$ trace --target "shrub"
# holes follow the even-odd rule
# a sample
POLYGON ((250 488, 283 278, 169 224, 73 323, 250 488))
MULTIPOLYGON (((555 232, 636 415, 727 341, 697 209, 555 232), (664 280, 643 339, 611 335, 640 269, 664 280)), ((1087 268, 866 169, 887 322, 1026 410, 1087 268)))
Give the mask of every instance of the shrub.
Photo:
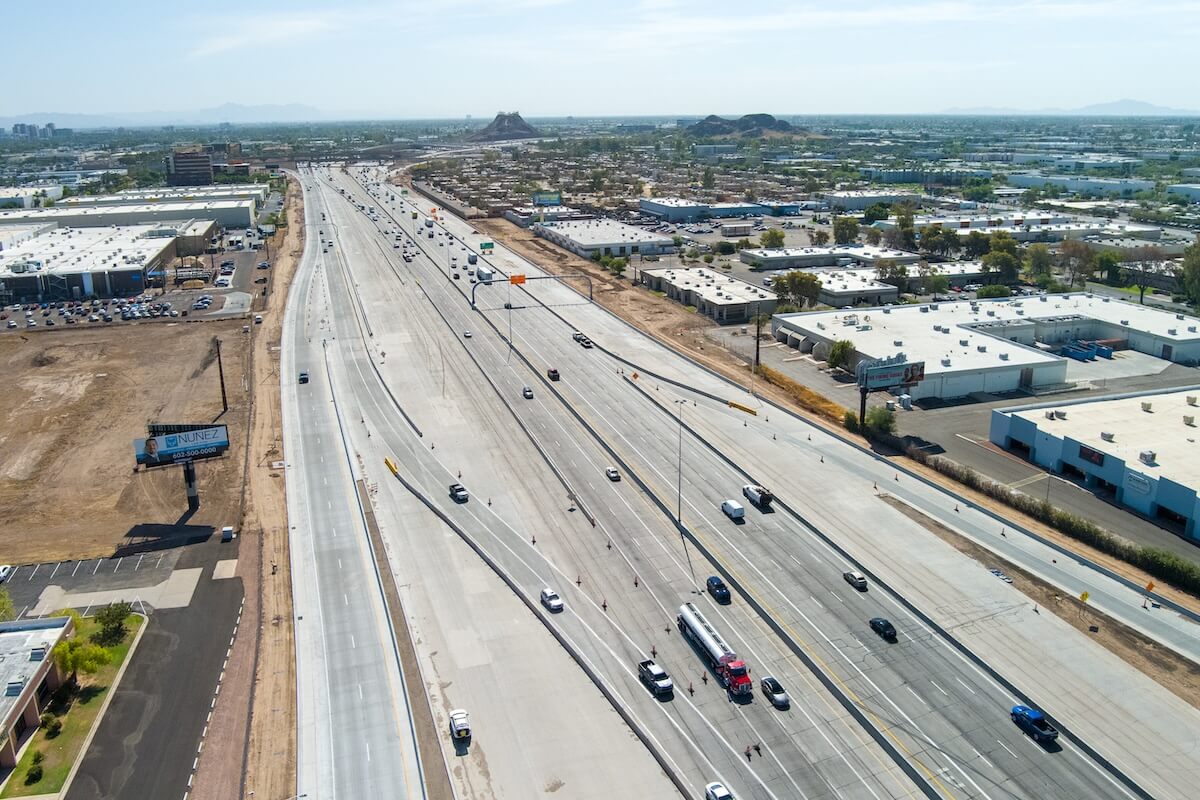
POLYGON ((56 717, 46 726, 46 739, 52 739, 60 735, 63 727, 63 721, 56 717))
POLYGON ((713 263, 714 259, 714 254, 708 253, 703 255, 702 260, 707 264, 713 263))
POLYGON ((28 769, 25 780, 26 785, 32 785, 41 781, 43 777, 43 767, 39 764, 34 764, 28 769))
POLYGON ((864 421, 865 427, 873 433, 881 433, 890 434, 894 432, 896 425, 895 415, 894 412, 884 407, 875 406, 868 409, 864 421))
POLYGON ((849 431, 853 433, 857 433, 859 429, 857 414, 851 410, 846 410, 843 416, 843 426, 849 431))
POLYGON ((835 423, 844 419, 845 408, 783 374, 765 365, 759 365, 758 370, 758 375, 771 384, 776 386, 788 393, 799 406, 828 420, 835 423))
POLYGON ((1003 285, 985 285, 976 292, 976 297, 979 299, 1007 297, 1011 296, 1011 289, 1003 285))
POLYGON ((39 765, 45 760, 45 755, 43 751, 39 750, 34 750, 32 754, 31 760, 34 765, 39 765))

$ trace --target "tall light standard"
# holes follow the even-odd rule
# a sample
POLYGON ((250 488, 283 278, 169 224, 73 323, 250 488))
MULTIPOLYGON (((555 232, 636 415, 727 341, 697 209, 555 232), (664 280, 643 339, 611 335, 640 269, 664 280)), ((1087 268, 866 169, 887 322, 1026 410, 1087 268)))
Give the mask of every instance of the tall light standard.
POLYGON ((682 523, 681 513, 682 505, 682 448, 683 432, 682 411, 687 402, 686 398, 672 401, 678 406, 678 440, 677 463, 677 525, 681 538, 681 542, 694 585, 698 583, 687 545, 687 541, 682 523))

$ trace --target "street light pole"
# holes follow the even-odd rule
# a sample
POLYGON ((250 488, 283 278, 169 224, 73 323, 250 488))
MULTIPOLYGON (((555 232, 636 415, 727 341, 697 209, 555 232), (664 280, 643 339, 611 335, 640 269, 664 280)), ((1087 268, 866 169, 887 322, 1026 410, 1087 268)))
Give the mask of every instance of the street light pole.
POLYGON ((680 532, 681 542, 694 586, 698 583, 688 548, 681 515, 682 503, 682 436, 683 432, 682 413, 683 408, 686 403, 686 398, 673 401, 678 406, 678 440, 677 463, 677 526, 680 532))

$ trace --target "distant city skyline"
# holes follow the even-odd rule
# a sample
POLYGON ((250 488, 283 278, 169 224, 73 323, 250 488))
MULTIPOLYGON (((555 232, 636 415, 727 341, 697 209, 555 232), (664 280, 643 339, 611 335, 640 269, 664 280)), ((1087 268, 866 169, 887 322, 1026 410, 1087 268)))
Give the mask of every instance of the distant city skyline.
POLYGON ((184 7, 134 0, 114 6, 68 0, 52 8, 25 3, 4 9, 10 76, 0 100, 0 118, 59 113, 112 114, 158 111, 181 114, 231 103, 310 106, 324 119, 488 118, 498 109, 515 109, 530 117, 736 114, 763 111, 776 114, 930 114, 958 108, 1066 109, 1130 98, 1164 107, 1194 109, 1200 104, 1190 77, 1200 68, 1200 14, 1195 3, 1170 0, 1017 0, 1008 3, 979 0, 867 0, 851 6, 771 0, 736 8, 714 0, 508 0, 502 4, 484 0, 360 0, 332 10, 327 2, 269 0, 250 6, 225 0, 184 7))

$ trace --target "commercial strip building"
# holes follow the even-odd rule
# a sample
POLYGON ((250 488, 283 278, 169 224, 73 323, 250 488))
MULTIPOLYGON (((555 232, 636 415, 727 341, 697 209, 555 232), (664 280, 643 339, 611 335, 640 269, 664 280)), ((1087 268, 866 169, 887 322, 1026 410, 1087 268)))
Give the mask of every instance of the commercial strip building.
POLYGON ((57 206, 50 208, 0 211, 0 225, 12 223, 22 224, 53 223, 60 227, 85 227, 137 225, 155 222, 170 222, 193 219, 210 219, 223 228, 236 229, 253 228, 256 218, 256 201, 248 199, 233 200, 195 201, 180 200, 146 204, 130 204, 110 206, 82 207, 57 206))
POLYGON ((1200 445, 1196 428, 1200 413, 1200 386, 1166 392, 1145 392, 1094 400, 1084 400, 998 409, 992 411, 989 437, 993 443, 1018 453, 1048 470, 1082 480, 1089 489, 1114 498, 1117 503, 1151 518, 1166 519, 1182 526, 1185 538, 1200 544, 1196 521, 1200 514, 1200 469, 1200 445))
POLYGON ((758 216, 771 213, 769 209, 757 203, 719 203, 711 204, 678 198, 639 198, 639 209, 644 213, 652 215, 669 222, 680 222, 714 218, 749 216, 758 216))
POLYGON ((882 261, 897 264, 916 264, 922 257, 916 253, 863 244, 854 244, 829 247, 802 247, 766 249, 762 248, 751 248, 740 250, 739 259, 754 269, 798 269, 829 266, 849 266, 856 263, 868 266, 878 266, 882 261))
POLYGON ((42 204, 47 200, 57 201, 63 197, 63 187, 59 184, 49 184, 47 185, 38 185, 14 187, 0 186, 0 208, 11 207, 32 208, 42 204))
POLYGON ((1194 203, 1200 202, 1200 184, 1173 184, 1166 187, 1167 194, 1186 198, 1189 202, 1194 203))
POLYGON ((853 312, 814 312, 776 315, 771 326, 778 340, 823 360, 833 342, 843 338, 854 343, 857 359, 881 359, 903 354, 908 361, 925 361, 925 379, 908 392, 914 400, 932 398, 953 399, 977 393, 1003 393, 1021 390, 1033 391, 1066 385, 1068 356, 1081 360, 1098 357, 1089 342, 1116 349, 1131 349, 1169 361, 1191 365, 1200 364, 1200 319, 1086 293, 1007 300, 950 302, 865 309, 853 312))
POLYGON ((591 219, 593 220, 535 223, 532 228, 535 234, 585 258, 590 258, 595 254, 618 257, 627 257, 633 255, 656 255, 674 251, 674 243, 672 238, 608 219, 591 219))
POLYGON ((964 183, 968 178, 990 179, 993 173, 991 169, 980 168, 921 166, 908 166, 906 167, 863 167, 858 170, 863 178, 874 182, 887 184, 904 183, 953 185, 964 183))
POLYGON ((113 228, 54 228, 22 241, 0 253, 0 302, 10 303, 134 295, 145 289, 149 273, 158 270, 175 255, 177 230, 150 225, 113 228))
MULTIPOLYGON (((1070 239, 1080 239, 1092 237, 1109 238, 1135 238, 1150 243, 1162 236, 1163 230, 1158 226, 1133 223, 1119 223, 1100 220, 1073 220, 1068 222, 1037 225, 1028 223, 1021 226, 1009 226, 993 227, 979 230, 986 235, 1003 232, 1020 242, 1055 242, 1070 239)), ((974 229, 958 229, 960 239, 969 236, 974 229)))
POLYGON ((70 617, 53 617, 0 623, 0 678, 7 687, 0 699, 0 768, 11 769, 16 766, 21 747, 40 726, 40 716, 52 694, 65 680, 51 656, 54 646, 74 634, 74 623, 70 617))
POLYGON ((1154 181, 1129 178, 1115 178, 1083 177, 1067 175, 1044 175, 1033 173, 1018 173, 1007 176, 1007 182, 1012 186, 1022 188, 1041 188, 1045 186, 1054 186, 1069 192, 1088 194, 1129 196, 1137 192, 1153 190, 1155 185, 1154 181))
POLYGON ((644 284, 654 291, 664 292, 669 298, 686 305, 694 306, 698 312, 710 317, 719 323, 739 323, 747 321, 756 315, 773 313, 777 303, 777 295, 773 292, 705 267, 689 268, 670 268, 643 270, 639 273, 644 284))
POLYGON ((504 218, 525 229, 536 222, 556 222, 566 220, 578 220, 593 219, 594 215, 581 212, 574 208, 558 205, 560 206, 529 206, 517 207, 506 210, 503 214, 504 218))
POLYGON ((826 192, 822 195, 831 210, 850 211, 861 211, 880 203, 889 204, 907 202, 917 203, 921 197, 917 194, 912 192, 883 190, 849 190, 826 192))
MULTIPOLYGON (((908 266, 905 280, 890 283, 880 280, 878 267, 857 267, 835 268, 823 267, 801 270, 815 276, 822 285, 817 299, 818 303, 838 308, 857 305, 882 305, 896 302, 901 292, 923 292, 923 275, 945 275, 951 287, 959 287, 983 281, 987 275, 981 261, 951 262, 922 264, 918 266, 908 266)), ((780 270, 764 276, 764 286, 778 276, 784 275, 794 270, 780 270)))
MULTIPOLYGON (((970 214, 950 215, 942 214, 913 216, 913 227, 917 232, 926 227, 935 227, 956 228, 962 230, 983 230, 989 228, 1019 227, 1027 225, 1040 226, 1070 222, 1076 218, 1071 215, 1041 210, 1023 210, 989 214, 970 214)), ((887 219, 875 222, 872 226, 882 230, 897 228, 899 223, 897 216, 892 216, 887 219)))

